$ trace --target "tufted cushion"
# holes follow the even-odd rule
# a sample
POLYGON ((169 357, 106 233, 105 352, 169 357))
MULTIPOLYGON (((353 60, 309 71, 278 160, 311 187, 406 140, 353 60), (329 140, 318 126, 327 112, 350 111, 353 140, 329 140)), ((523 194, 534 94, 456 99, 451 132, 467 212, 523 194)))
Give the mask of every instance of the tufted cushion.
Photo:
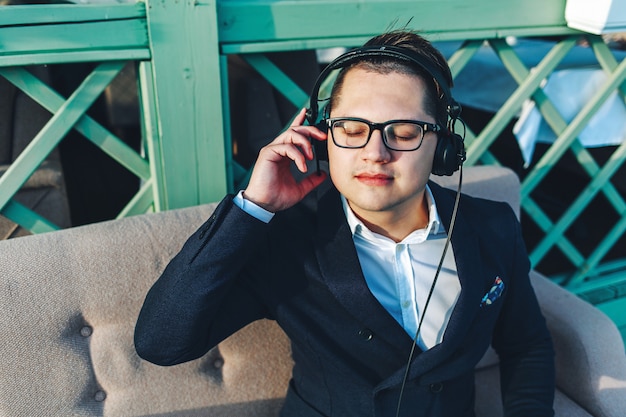
POLYGON ((279 408, 291 367, 288 345, 281 331, 265 322, 255 323, 199 360, 171 368, 158 367, 141 360, 134 351, 132 336, 137 315, 147 290, 187 237, 210 213, 212 205, 141 216, 0 242, 0 306, 0 351, 4 359, 0 364, 0 415, 23 416, 82 416, 209 415, 213 416, 264 415, 279 408), (243 407, 256 412, 239 414, 243 407), (242 405, 253 399, 258 402, 242 405))

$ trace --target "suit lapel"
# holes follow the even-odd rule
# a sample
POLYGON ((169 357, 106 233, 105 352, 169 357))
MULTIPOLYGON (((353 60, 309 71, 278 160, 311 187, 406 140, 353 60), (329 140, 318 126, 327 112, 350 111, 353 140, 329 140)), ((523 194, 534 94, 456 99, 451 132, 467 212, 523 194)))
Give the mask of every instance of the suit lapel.
POLYGON ((334 296, 351 315, 361 323, 363 327, 369 329, 376 337, 380 337, 403 351, 410 347, 411 339, 405 331, 377 300, 370 291, 364 278, 350 230, 345 217, 338 192, 333 188, 320 199, 318 207, 318 229, 316 245, 317 256, 323 279, 334 296))

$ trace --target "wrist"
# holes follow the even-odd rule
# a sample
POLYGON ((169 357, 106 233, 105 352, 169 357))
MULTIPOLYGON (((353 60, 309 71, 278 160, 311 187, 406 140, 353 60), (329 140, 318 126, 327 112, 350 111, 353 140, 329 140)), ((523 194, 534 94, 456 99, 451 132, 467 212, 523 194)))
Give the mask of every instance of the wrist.
POLYGON ((264 209, 265 210, 271 212, 275 212, 270 208, 272 207, 268 204, 262 202, 258 199, 246 192, 246 189, 241 192, 244 200, 254 204, 259 207, 264 209))

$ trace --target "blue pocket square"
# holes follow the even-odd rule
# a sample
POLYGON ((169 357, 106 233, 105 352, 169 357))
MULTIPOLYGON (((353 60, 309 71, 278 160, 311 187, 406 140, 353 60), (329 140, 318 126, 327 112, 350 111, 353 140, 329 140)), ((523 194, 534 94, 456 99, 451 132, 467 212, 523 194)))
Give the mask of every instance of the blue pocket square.
POLYGON ((501 296, 505 286, 503 282, 500 277, 496 277, 492 287, 483 297, 481 301, 480 307, 492 305, 491 304, 501 296))

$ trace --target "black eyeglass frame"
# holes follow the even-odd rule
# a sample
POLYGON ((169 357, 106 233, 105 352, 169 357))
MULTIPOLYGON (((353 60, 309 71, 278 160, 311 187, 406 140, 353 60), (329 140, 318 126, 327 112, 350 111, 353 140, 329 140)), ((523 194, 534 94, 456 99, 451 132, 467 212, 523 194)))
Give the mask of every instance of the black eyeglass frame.
POLYGON ((323 121, 327 126, 334 144, 338 147, 346 149, 360 149, 367 146, 374 130, 380 130, 385 147, 390 150, 397 151, 406 152, 418 150, 422 145, 424 137, 427 132, 437 132, 441 131, 441 126, 437 124, 417 120, 403 119, 397 119, 391 120, 381 123, 375 123, 365 119, 354 117, 338 117, 334 118, 328 118, 323 121), (397 149, 390 146, 388 142, 387 135, 385 131, 386 127, 396 123, 408 123, 419 126, 422 130, 422 135, 416 147, 409 149, 397 149), (334 138, 333 127, 333 123, 342 121, 353 121, 362 122, 369 126, 369 130, 367 139, 361 146, 347 146, 338 144, 334 138))

